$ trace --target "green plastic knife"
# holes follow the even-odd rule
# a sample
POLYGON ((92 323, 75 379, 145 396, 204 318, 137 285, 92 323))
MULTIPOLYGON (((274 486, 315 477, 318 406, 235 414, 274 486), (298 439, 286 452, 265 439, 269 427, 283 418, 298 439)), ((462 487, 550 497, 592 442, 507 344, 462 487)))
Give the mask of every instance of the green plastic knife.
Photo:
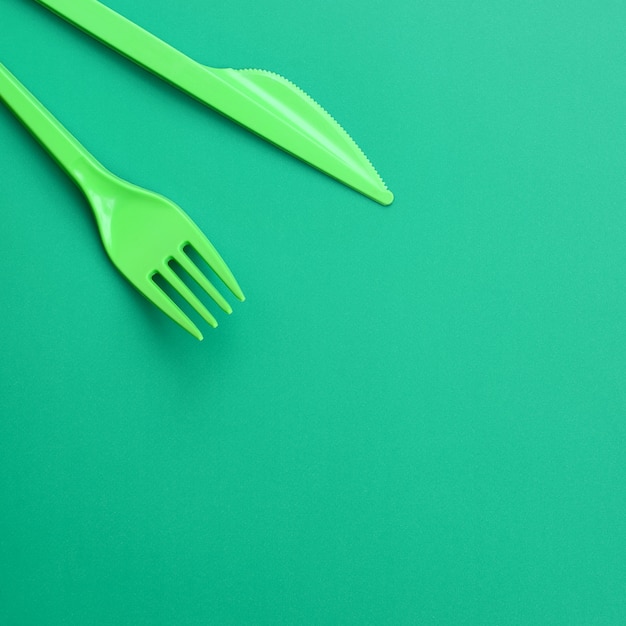
POLYGON ((95 0, 35 0, 68 21, 190 95, 272 143, 363 194, 384 205, 390 205, 394 197, 366 156, 343 128, 313 99, 291 82, 277 74, 263 70, 249 69, 212 68, 200 64, 114 11, 95 0))

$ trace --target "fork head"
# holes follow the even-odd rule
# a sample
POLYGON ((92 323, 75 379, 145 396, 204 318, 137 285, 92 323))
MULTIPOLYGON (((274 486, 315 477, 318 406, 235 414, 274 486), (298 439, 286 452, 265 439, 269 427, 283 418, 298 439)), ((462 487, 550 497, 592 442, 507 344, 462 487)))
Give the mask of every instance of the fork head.
POLYGON ((202 334, 196 325, 156 282, 155 278, 165 281, 212 327, 216 327, 218 323, 204 305, 173 268, 176 263, 181 268, 227 313, 233 312, 229 304, 186 252, 189 246, 194 249, 232 293, 242 302, 245 298, 235 278, 217 251, 195 223, 175 203, 160 195, 111 176, 87 195, 96 217, 105 249, 115 266, 140 292, 178 324, 198 339, 202 341, 202 334))

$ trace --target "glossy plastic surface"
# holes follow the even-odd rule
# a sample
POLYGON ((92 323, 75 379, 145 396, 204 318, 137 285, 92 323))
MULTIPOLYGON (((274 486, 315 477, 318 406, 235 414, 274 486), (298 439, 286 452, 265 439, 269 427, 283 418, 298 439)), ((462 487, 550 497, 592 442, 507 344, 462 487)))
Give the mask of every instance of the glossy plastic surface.
POLYGON ((35 98, 0 62, 0 97, 13 112, 50 153, 84 193, 93 209, 104 246, 112 262, 135 287, 171 318, 198 339, 203 339, 200 330, 154 280, 157 273, 212 326, 217 326, 216 320, 170 265, 175 260, 223 310, 230 314, 231 307, 186 253, 187 246, 193 247, 238 299, 243 300, 244 296, 233 275, 213 246, 187 215, 169 199, 122 180, 103 167, 35 98))
POLYGON ((291 82, 279 75, 264 70, 248 69, 241 70, 213 68, 201 65, 127 19, 95 0, 36 0, 99 40, 211 107, 279 147, 383 205, 392 204, 393 195, 366 156, 343 128, 313 99, 291 82))

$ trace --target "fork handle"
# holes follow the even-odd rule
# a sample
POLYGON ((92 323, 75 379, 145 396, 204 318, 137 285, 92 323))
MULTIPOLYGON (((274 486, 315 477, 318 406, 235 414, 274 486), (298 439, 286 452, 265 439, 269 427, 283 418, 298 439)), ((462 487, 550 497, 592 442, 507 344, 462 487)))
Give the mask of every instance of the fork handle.
POLYGON ((89 174, 95 170, 102 171, 103 167, 15 77, 4 65, 0 62, 0 98, 14 114, 45 148, 81 189, 85 190, 85 181, 89 174))

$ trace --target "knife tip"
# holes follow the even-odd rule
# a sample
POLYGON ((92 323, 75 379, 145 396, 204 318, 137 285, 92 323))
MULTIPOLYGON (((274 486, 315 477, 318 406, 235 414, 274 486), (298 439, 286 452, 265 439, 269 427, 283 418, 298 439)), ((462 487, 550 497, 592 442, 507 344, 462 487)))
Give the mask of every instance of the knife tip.
POLYGON ((383 206, 388 206, 392 204, 394 200, 394 195, 390 190, 386 189, 379 194, 375 199, 383 206))

